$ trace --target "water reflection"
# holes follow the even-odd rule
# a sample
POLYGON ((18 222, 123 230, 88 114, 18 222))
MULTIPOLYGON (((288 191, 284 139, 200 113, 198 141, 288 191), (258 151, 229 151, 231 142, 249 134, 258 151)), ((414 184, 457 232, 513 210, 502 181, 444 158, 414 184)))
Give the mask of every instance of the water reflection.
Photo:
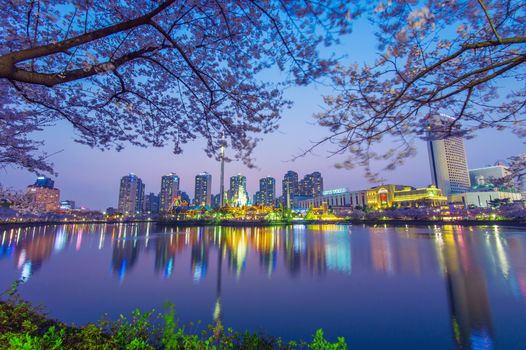
MULTIPOLYGON (((457 349, 492 349, 496 347, 495 301, 491 298, 490 283, 501 294, 508 296, 524 307, 526 300, 526 238, 522 232, 503 233, 500 227, 473 228, 456 226, 415 227, 371 227, 336 225, 296 225, 288 227, 210 227, 158 228, 152 224, 60 225, 6 229, 1 232, 0 261, 10 261, 19 278, 30 284, 31 277, 39 274, 54 255, 90 251, 94 259, 105 251, 111 251, 110 271, 115 280, 122 284, 135 273, 150 271, 161 280, 171 279, 186 268, 187 275, 177 277, 190 279, 194 285, 202 285, 208 278, 215 288, 213 305, 210 315, 215 322, 222 323, 224 311, 222 289, 226 277, 239 281, 248 278, 264 278, 271 281, 279 273, 284 273, 291 281, 308 278, 319 283, 327 283, 323 277, 329 276, 362 281, 374 277, 403 282, 408 278, 424 279, 434 276, 442 281, 444 310, 448 314, 451 341, 457 349)), ((3 287, 13 281, 1 280, 3 287)), ((348 292, 335 289, 335 294, 348 292)))
POLYGON ((439 252, 442 256, 449 306, 452 330, 457 347, 461 349, 494 349, 494 333, 486 280, 482 266, 479 245, 473 244, 473 240, 484 239, 484 237, 465 234, 463 227, 444 226, 442 235, 437 238, 439 242, 439 252))

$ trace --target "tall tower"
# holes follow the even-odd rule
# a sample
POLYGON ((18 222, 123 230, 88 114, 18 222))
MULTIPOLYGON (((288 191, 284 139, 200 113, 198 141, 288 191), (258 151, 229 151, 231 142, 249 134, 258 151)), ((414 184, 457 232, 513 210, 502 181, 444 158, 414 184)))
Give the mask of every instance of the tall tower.
POLYGON ((161 177, 161 190, 159 195, 160 207, 160 212, 171 210, 175 198, 179 196, 180 180, 178 176, 174 173, 170 173, 161 177))
POLYGON ((145 187, 141 179, 132 173, 128 175, 121 178, 120 184, 119 197, 118 208, 121 213, 126 213, 133 214, 142 212, 143 208, 144 192, 145 187))
POLYGON ((211 182, 212 178, 211 175, 205 172, 203 172, 195 176, 195 189, 194 204, 198 206, 211 206, 211 182))
POLYGON ((224 155, 225 151, 224 142, 225 144, 224 138, 224 134, 222 134, 222 142, 220 150, 220 160, 221 164, 220 173, 220 208, 224 207, 225 202, 224 195, 225 194, 224 187, 224 155))
POLYGON ((429 158, 431 170, 432 182, 437 188, 441 189, 443 194, 448 195, 456 193, 462 193, 468 191, 471 186, 463 139, 461 136, 456 136, 451 134, 450 128, 453 118, 443 115, 438 116, 433 116, 430 120, 428 135, 429 139, 428 144, 429 158))

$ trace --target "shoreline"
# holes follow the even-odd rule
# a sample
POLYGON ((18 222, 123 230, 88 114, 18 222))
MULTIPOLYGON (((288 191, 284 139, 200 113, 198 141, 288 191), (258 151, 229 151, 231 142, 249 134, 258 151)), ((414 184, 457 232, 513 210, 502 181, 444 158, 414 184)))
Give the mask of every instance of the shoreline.
POLYGON ((66 221, 38 221, 16 222, 0 222, 0 228, 41 226, 50 225, 94 224, 117 224, 152 223, 162 227, 181 227, 204 226, 243 227, 261 227, 282 226, 305 225, 360 225, 375 226, 379 225, 402 226, 424 226, 435 225, 439 226, 450 225, 473 226, 494 226, 517 227, 526 227, 526 221, 516 220, 456 220, 452 221, 430 220, 411 220, 395 219, 373 220, 347 219, 345 220, 301 220, 288 222, 282 221, 271 222, 265 221, 243 221, 227 220, 220 222, 216 222, 205 220, 192 220, 176 221, 154 220, 124 220, 120 221, 96 220, 88 220, 80 221, 76 220, 66 221))

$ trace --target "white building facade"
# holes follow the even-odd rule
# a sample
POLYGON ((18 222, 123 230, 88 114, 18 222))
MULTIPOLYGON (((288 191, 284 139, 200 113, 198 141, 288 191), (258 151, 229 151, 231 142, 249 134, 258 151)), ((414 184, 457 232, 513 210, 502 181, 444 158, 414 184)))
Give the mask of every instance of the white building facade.
POLYGON ((430 131, 430 141, 428 141, 428 149, 432 180, 433 185, 440 189, 444 195, 467 192, 470 188, 471 184, 468 169, 463 138, 458 136, 440 137, 433 137, 433 133, 430 131))
POLYGON ((310 198, 302 199, 298 201, 297 206, 301 208, 317 208, 321 207, 323 203, 327 203, 328 206, 332 208, 354 208, 358 207, 363 208, 367 205, 367 190, 354 191, 350 191, 346 188, 339 188, 337 189, 323 191, 321 196, 310 198))

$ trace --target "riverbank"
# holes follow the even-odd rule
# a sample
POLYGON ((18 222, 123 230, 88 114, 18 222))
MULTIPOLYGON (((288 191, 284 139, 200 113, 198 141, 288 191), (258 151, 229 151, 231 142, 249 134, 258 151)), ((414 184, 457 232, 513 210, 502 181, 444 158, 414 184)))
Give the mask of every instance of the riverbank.
POLYGON ((334 344, 324 339, 323 330, 316 331, 311 342, 299 341, 286 342, 279 338, 248 332, 240 333, 223 327, 220 321, 199 333, 192 325, 180 325, 175 317, 174 306, 169 306, 167 312, 162 314, 154 312, 141 313, 137 310, 133 312, 131 319, 121 315, 117 321, 104 320, 79 327, 48 318, 42 309, 20 300, 16 294, 9 294, 7 300, 0 300, 0 348, 9 350, 28 349, 34 350, 63 349, 87 350, 92 349, 152 350, 171 349, 280 349, 347 350, 344 338, 339 338, 334 344))
POLYGON ((163 226, 211 226, 252 227, 281 226, 298 225, 329 225, 342 224, 347 225, 352 224, 356 224, 372 226, 379 225, 404 226, 454 225, 473 226, 486 226, 490 225, 507 226, 517 226, 526 227, 526 221, 516 220, 454 220, 450 221, 434 220, 388 219, 343 219, 341 220, 306 220, 284 221, 233 221, 223 221, 219 223, 200 221, 185 222, 177 221, 170 222, 164 221, 157 221, 157 224, 163 226))
POLYGON ((146 223, 153 223, 161 227, 182 227, 205 226, 244 227, 260 227, 279 226, 302 225, 318 225, 355 224, 372 226, 377 225, 404 226, 423 226, 436 225, 440 226, 449 225, 476 226, 503 226, 526 227, 526 221, 522 220, 509 219, 491 220, 452 220, 446 221, 442 220, 380 219, 343 219, 341 220, 305 220, 283 221, 224 220, 219 222, 208 220, 125 220, 117 221, 113 220, 65 221, 41 221, 19 222, 0 222, 0 228, 10 228, 49 225, 80 224, 123 224, 146 223))

